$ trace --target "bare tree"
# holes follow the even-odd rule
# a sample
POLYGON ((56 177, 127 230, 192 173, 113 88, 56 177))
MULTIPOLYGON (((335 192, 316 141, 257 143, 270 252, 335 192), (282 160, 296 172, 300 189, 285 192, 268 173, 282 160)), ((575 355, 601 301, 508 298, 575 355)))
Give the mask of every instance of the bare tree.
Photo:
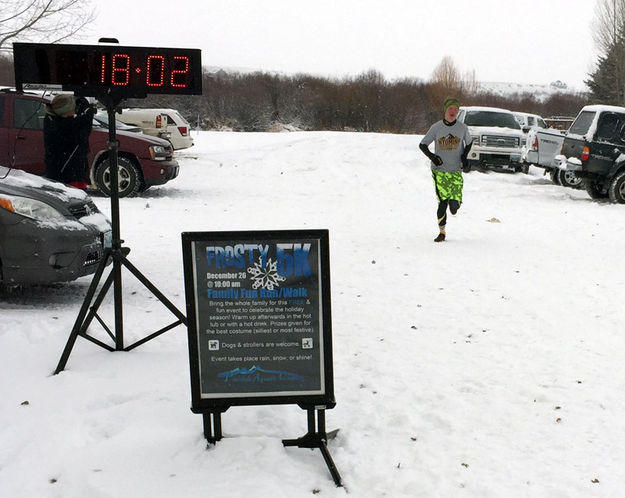
POLYGON ((440 114, 444 100, 450 97, 461 98, 462 84, 462 78, 459 70, 450 56, 444 56, 441 61, 435 68, 430 79, 427 89, 430 107, 427 117, 430 122, 438 118, 440 114))
POLYGON ((607 55, 613 45, 617 42, 625 14, 625 0, 598 0, 595 9, 594 19, 592 24, 593 30, 593 38, 596 46, 602 55, 607 55))
POLYGON ((625 105, 625 0, 597 0, 593 22, 593 36, 595 44, 600 53, 596 71, 590 75, 590 79, 587 83, 595 97, 601 97, 605 99, 607 95, 612 95, 611 102, 617 105, 625 105))
POLYGON ((79 34, 95 17, 94 10, 90 7, 91 0, 3 0, 0 4, 0 49, 7 48, 8 44, 14 41, 32 41, 54 43, 62 41, 79 34))
POLYGON ((437 85, 443 90, 452 93, 460 91, 462 79, 461 78, 460 73, 453 60, 450 56, 444 56, 440 63, 436 67, 433 72, 431 77, 430 82, 437 85))
POLYGON ((479 82, 477 79, 477 75, 475 70, 464 71, 463 75, 461 87, 462 87, 462 94, 467 95, 474 95, 478 93, 479 89, 479 82))

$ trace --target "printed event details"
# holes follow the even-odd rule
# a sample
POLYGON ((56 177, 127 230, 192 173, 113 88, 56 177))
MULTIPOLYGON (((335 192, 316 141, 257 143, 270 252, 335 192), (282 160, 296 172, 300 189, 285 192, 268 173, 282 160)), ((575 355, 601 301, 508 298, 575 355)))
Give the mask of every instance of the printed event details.
POLYGON ((192 245, 195 283, 201 396, 205 398, 237 396, 264 396, 268 394, 307 395, 323 394, 324 372, 320 253, 319 239, 303 239, 295 241, 258 240, 253 243, 234 240, 213 242, 195 241, 192 245))

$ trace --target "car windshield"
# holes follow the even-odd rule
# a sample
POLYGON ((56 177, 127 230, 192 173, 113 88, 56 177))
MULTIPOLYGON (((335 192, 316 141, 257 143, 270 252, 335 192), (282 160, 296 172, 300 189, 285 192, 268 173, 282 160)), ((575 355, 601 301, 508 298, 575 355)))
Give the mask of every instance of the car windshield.
POLYGON ((569 134, 584 135, 588 132, 593 121, 596 113, 595 111, 582 111, 577 117, 569 129, 569 134))
MULTIPOLYGON (((108 129, 108 116, 104 114, 95 114, 94 117, 94 125, 103 128, 108 129)), ((128 125, 116 119, 116 126, 115 126, 117 130, 130 131, 137 131, 137 127, 128 125)))
POLYGON ((495 127, 505 127, 515 129, 520 129, 520 126, 514 115, 503 112, 491 111, 468 111, 465 118, 464 123, 468 126, 495 127))

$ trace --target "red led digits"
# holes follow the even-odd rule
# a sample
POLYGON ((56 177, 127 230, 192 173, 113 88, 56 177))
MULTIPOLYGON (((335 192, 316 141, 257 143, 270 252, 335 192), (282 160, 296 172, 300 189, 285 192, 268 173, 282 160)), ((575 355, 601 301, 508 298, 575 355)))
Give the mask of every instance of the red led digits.
POLYGON ((130 78, 130 56, 126 54, 113 54, 112 59, 112 79, 111 84, 118 86, 125 86, 129 84, 130 78))
POLYGON ((106 55, 102 54, 104 55, 101 55, 101 59, 100 78, 100 83, 105 85, 106 81, 106 75, 105 71, 106 67, 106 55))
POLYGON ((146 82, 148 86, 153 87, 159 87, 164 84, 165 62, 165 57, 160 55, 149 55, 147 59, 147 71, 146 82))
POLYGON ((184 69, 174 69, 171 74, 171 86, 173 87, 182 88, 186 86, 186 81, 187 75, 189 71, 189 58, 185 56, 174 56, 173 58, 175 62, 175 67, 184 67, 184 69))
POLYGON ((185 93, 189 90, 195 88, 195 81, 191 78, 192 72, 196 71, 195 62, 189 55, 175 55, 181 53, 170 50, 163 50, 141 51, 137 49, 122 50, 101 51, 92 59, 95 67, 90 69, 94 82, 103 87, 109 86, 136 92, 144 91, 148 93, 185 93))

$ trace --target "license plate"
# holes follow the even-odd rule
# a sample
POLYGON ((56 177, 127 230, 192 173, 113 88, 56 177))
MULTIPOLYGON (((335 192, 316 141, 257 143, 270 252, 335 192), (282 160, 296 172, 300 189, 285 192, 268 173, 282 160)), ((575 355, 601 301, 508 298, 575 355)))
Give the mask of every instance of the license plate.
POLYGON ((108 249, 112 248, 112 231, 106 231, 108 232, 104 232, 101 234, 103 247, 106 249, 108 249))

